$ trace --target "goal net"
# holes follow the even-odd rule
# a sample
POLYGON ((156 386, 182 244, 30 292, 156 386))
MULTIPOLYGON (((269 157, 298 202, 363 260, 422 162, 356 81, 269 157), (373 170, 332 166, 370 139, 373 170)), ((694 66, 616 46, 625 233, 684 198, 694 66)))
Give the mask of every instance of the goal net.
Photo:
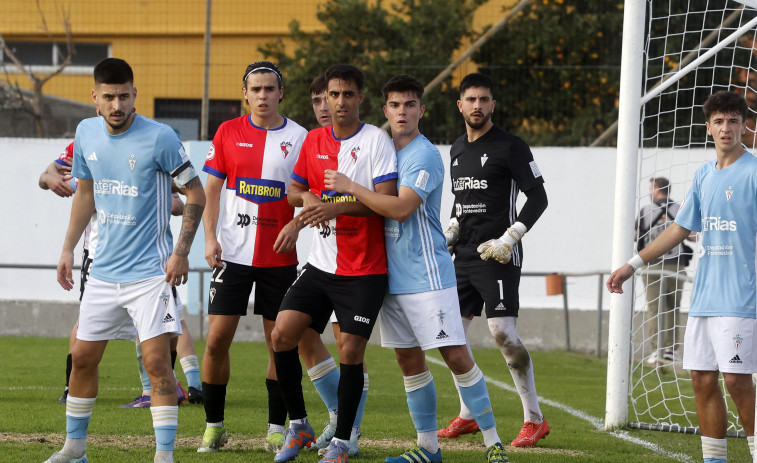
MULTIPOLYGON (((744 95, 749 104, 748 130, 741 143, 751 151, 755 141, 755 109, 757 101, 757 1, 695 0, 646 0, 645 29, 636 195, 637 250, 641 248, 670 223, 690 186, 696 169, 716 157, 711 138, 707 136, 702 106, 708 95, 721 90, 730 90, 744 95), (669 200, 662 199, 661 192, 669 192, 669 200), (654 189, 661 190, 653 197, 654 189)), ((682 369, 683 335, 691 292, 691 282, 701 248, 695 241, 684 241, 691 249, 676 248, 663 262, 648 264, 637 273, 633 292, 630 345, 631 363, 628 380, 629 406, 628 425, 636 428, 698 433, 695 405, 690 375, 682 369), (674 254, 692 252, 693 256, 689 264, 674 254)), ((734 404, 728 399, 729 435, 743 435, 734 404)))

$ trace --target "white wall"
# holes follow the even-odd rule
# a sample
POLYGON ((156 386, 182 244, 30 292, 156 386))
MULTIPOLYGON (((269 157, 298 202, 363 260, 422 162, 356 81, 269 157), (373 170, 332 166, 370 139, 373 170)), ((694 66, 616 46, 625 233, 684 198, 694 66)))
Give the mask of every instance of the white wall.
MULTIPOLYGON (((615 148, 534 148, 534 156, 544 177, 549 203, 547 211, 523 240, 525 249, 524 272, 582 272, 609 271, 611 248, 615 161, 615 148)), ((7 170, 6 180, 0 184, 1 207, 3 222, 0 228, 0 264, 57 264, 69 219, 71 200, 40 189, 37 184, 39 175, 70 141, 59 139, 22 139, 0 138, 0 152, 7 170)), ((77 300, 79 291, 65 292, 57 285, 55 271, 0 269, 0 299, 77 300)), ((521 285, 521 300, 524 307, 562 307, 562 297, 545 295, 544 278, 523 278, 521 285)), ((571 308, 596 309, 597 291, 596 277, 588 278, 570 278, 568 286, 571 308)), ((682 199, 684 187, 676 188, 690 180, 694 169, 687 166, 671 170, 669 175, 674 186, 673 197, 682 199)), ((210 142, 188 142, 187 147, 196 169, 201 169, 210 142)), ((190 266, 205 267, 203 234, 200 229, 190 256, 190 266)), ((452 205, 451 188, 446 178, 442 209, 442 223, 446 224, 452 205)), ((301 263, 305 263, 311 235, 304 231, 298 244, 301 263)), ((197 297, 197 288, 190 285, 182 291, 184 297, 193 307, 197 297)), ((640 186, 645 192, 648 184, 648 161, 642 165, 640 186)), ((180 226, 180 218, 173 218, 172 225, 175 237, 180 226)), ((444 158, 449 159, 449 146, 440 149, 444 158)), ((706 155, 697 157, 696 166, 702 163, 706 155)))

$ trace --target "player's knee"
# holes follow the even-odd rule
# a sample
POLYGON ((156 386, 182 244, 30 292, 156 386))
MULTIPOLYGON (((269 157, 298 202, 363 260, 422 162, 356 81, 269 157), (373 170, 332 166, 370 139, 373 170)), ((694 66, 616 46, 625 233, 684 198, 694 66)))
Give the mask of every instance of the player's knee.
POLYGON ((95 357, 88 352, 83 351, 80 349, 75 349, 71 351, 72 363, 72 368, 79 370, 85 370, 92 369, 96 368, 99 363, 95 357))
POLYGON ((277 325, 271 333, 271 344, 274 351, 277 352, 289 351, 293 349, 298 346, 298 339, 286 330, 280 329, 277 325))
POLYGON ((724 381, 727 389, 735 401, 737 397, 754 397, 754 388, 751 375, 745 374, 724 374, 724 381))

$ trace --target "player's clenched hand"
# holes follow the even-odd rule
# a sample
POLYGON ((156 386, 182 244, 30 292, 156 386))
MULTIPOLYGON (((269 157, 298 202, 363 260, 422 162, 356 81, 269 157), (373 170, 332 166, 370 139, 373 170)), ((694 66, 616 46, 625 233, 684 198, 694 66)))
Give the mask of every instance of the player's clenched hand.
POLYGON ((74 283, 72 271, 73 265, 73 253, 69 251, 64 251, 61 256, 57 269, 57 280, 63 289, 70 290, 74 287, 74 283))
POLYGON ((299 220, 299 215, 282 228, 275 241, 273 248, 274 252, 281 254, 294 251, 300 228, 297 223, 299 220))
POLYGON ((623 294, 622 286, 624 282, 633 276, 634 272, 633 267, 629 264, 625 264, 619 268, 612 273, 608 279, 606 283, 607 288, 610 292, 614 293, 623 294))
POLYGON ((208 264, 211 268, 223 268, 222 259, 222 249, 220 243, 215 239, 206 239, 206 244, 205 257, 208 264))
POLYGON ((169 259, 165 268, 166 276, 165 281, 175 287, 187 282, 189 268, 188 257, 184 257, 172 254, 169 259))
POLYGON ((49 189, 59 196, 62 197, 69 197, 73 195, 74 191, 70 184, 72 178, 70 162, 64 160, 68 165, 64 166, 57 163, 53 163, 54 167, 53 173, 48 170, 46 180, 49 189))
POLYGON ((324 171, 324 181, 326 188, 336 191, 340 193, 349 193, 349 190, 352 186, 353 182, 346 176, 342 173, 332 170, 328 169, 324 171))

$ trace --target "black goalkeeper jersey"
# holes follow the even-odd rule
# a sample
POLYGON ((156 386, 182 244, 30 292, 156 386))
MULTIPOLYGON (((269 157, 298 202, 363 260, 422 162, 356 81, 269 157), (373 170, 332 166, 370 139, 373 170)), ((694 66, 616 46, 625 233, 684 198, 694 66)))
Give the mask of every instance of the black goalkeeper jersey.
MULTIPOLYGON (((519 192, 528 190, 544 181, 527 144, 521 139, 493 125, 488 132, 474 142, 468 142, 466 133, 458 138, 451 147, 451 165, 450 172, 455 203, 452 214, 460 222, 460 239, 454 247, 456 265, 473 265, 484 264, 475 248, 487 240, 500 237, 517 220, 516 201, 519 192)), ((519 268, 522 264, 522 244, 518 243, 510 261, 519 268)))

